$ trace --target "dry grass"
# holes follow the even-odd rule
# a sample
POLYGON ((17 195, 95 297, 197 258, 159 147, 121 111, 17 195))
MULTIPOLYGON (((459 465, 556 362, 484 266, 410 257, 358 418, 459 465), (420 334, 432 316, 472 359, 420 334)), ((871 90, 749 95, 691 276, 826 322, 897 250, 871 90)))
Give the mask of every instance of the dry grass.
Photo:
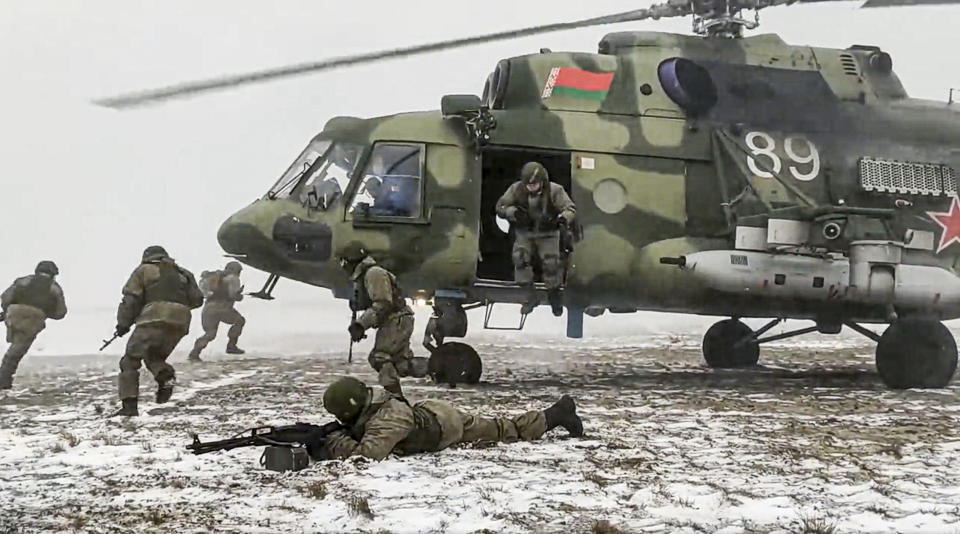
POLYGON ((65 441, 70 448, 76 447, 81 441, 79 437, 72 433, 67 431, 61 431, 59 434, 65 441))
POLYGON ((147 441, 143 441, 140 443, 141 449, 144 453, 150 453, 154 452, 154 448, 152 442, 147 441))
POLYGON ((324 482, 322 481, 314 481, 309 484, 303 489, 303 493, 307 496, 318 500, 322 500, 328 495, 328 491, 324 482))
POLYGON ((167 511, 160 507, 156 507, 149 510, 145 516, 147 521, 154 526, 158 526, 168 521, 171 517, 167 512, 167 511))
POLYGON ((50 447, 49 452, 52 453, 60 453, 65 451, 66 450, 63 444, 63 443, 58 441, 54 445, 50 447))
POLYGON ((351 517, 363 517, 367 519, 372 519, 374 515, 369 505, 368 497, 364 496, 358 495, 353 495, 348 499, 347 504, 348 511, 351 517))
POLYGON ((828 518, 805 516, 800 516, 800 534, 837 534, 837 527, 836 522, 828 518))
POLYGON ((607 520, 599 520, 594 522, 591 531, 592 534, 625 534, 624 531, 615 526, 607 520))
POLYGON ((602 488, 607 486, 612 480, 603 477, 594 471, 584 473, 584 478, 586 481, 594 483, 598 486, 602 488))

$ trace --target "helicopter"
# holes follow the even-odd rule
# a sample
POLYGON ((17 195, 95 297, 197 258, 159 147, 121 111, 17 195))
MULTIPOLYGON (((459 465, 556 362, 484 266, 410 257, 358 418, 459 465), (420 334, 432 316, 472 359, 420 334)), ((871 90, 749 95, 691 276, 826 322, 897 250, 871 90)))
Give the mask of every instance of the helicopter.
MULTIPOLYGON (((512 228, 495 214, 495 203, 528 161, 540 162, 578 205, 573 245, 567 249, 562 297, 569 338, 582 337, 584 315, 657 311, 726 317, 707 329, 702 342, 703 359, 711 368, 741 368, 758 364, 760 344, 815 332, 837 335, 845 326, 877 342, 876 367, 882 382, 893 389, 946 387, 957 370, 956 340, 941 321, 960 317, 960 202, 956 175, 960 164, 960 109, 951 103, 910 98, 894 72, 892 56, 875 46, 856 45, 843 49, 790 45, 774 34, 744 36, 759 25, 759 11, 794 0, 675 0, 624 13, 415 46, 182 84, 100 100, 101 105, 123 109, 273 79, 546 32, 658 18, 691 16, 694 35, 627 31, 605 34, 596 53, 548 51, 499 60, 480 95, 446 95, 438 110, 370 118, 338 117, 329 120, 264 196, 230 216, 218 230, 218 241, 227 254, 270 275, 258 296, 269 299, 280 277, 330 289, 337 298, 350 299, 351 284, 337 257, 356 244, 397 275, 406 297, 432 303, 434 314, 424 333, 432 373, 449 381, 477 382, 483 369, 480 357, 469 344, 446 340, 467 336, 467 310, 484 307, 486 329, 495 304, 525 302, 529 291, 513 281, 512 228), (786 319, 812 320, 813 325, 774 335, 765 334, 786 319), (754 331, 742 318, 767 318, 769 322, 754 331), (881 336, 863 324, 888 324, 881 336)), ((954 2, 870 0, 863 8, 954 2)))

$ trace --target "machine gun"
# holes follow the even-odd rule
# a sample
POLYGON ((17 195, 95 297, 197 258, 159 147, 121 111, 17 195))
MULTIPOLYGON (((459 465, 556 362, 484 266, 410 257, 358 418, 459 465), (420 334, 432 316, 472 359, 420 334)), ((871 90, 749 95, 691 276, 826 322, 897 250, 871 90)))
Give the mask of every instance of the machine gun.
POLYGON ((292 425, 259 427, 246 430, 230 438, 215 441, 201 442, 198 436, 194 433, 192 442, 186 448, 197 455, 223 450, 254 446, 267 446, 260 462, 265 468, 277 471, 298 470, 306 467, 308 462, 307 455, 315 460, 325 460, 323 445, 327 435, 345 428, 339 421, 331 421, 321 426, 299 422, 292 425))

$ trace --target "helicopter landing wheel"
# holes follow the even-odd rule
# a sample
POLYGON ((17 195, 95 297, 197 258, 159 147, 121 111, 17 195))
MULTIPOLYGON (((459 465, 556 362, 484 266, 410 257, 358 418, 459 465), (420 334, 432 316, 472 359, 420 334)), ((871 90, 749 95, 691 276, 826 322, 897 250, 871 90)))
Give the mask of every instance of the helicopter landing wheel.
POLYGON ((704 336, 702 344, 702 352, 707 365, 712 368, 739 368, 755 366, 759 358, 759 345, 756 339, 752 339, 753 330, 745 324, 736 319, 728 319, 717 322, 708 329, 704 336))
POLYGON ((893 389, 924 388, 942 388, 947 386, 956 371, 958 360, 958 355, 956 343, 950 331, 941 323, 933 319, 917 317, 906 317, 893 322, 882 335, 876 349, 875 360, 878 373, 884 384, 893 389))
POLYGON ((428 359, 428 374, 438 383, 445 383, 453 385, 458 383, 471 384, 476 384, 479 380, 482 373, 482 362, 477 352, 468 344, 457 342, 449 342, 441 344, 428 359))

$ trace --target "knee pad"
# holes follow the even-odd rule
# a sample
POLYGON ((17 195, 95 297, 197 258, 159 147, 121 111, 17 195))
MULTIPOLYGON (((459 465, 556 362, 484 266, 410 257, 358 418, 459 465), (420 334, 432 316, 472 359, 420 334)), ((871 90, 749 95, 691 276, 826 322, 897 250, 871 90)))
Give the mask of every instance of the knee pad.
POLYGON ((513 251, 512 255, 512 259, 515 267, 520 268, 525 268, 531 266, 531 254, 529 250, 525 249, 518 249, 513 251))
POLYGON ((373 369, 379 372, 382 366, 386 363, 391 361, 390 355, 380 352, 371 352, 368 358, 369 363, 373 369))

